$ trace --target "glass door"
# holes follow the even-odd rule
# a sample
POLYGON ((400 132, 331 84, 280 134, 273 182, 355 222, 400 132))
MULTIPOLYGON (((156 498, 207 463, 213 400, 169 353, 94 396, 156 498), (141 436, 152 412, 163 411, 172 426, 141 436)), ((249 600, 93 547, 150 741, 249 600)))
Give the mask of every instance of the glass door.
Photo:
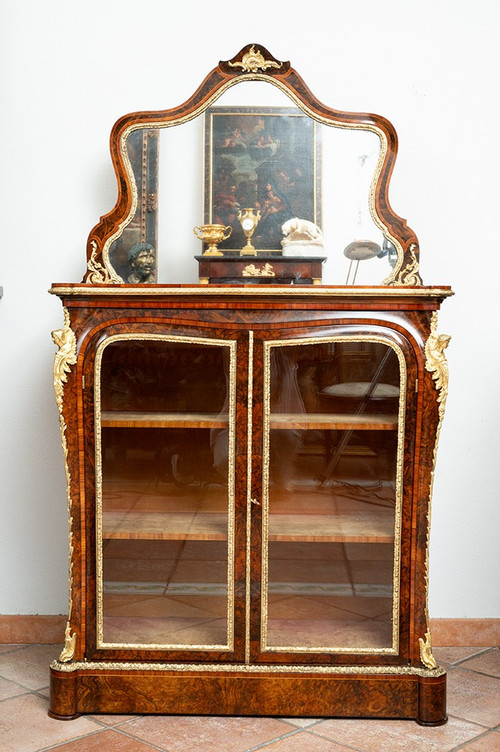
POLYGON ((262 518, 262 552, 260 632, 261 661, 266 659, 285 660, 283 653, 302 654, 305 660, 323 660, 331 654, 399 654, 400 548, 406 385, 406 362, 401 347, 388 337, 359 335, 263 342, 264 376, 262 518))
POLYGON ((110 336, 98 346, 95 359, 96 575, 97 649, 163 650, 186 656, 196 651, 217 651, 220 658, 234 650, 235 578, 245 576, 235 571, 235 433, 233 429, 236 415, 236 341, 142 333, 110 336))

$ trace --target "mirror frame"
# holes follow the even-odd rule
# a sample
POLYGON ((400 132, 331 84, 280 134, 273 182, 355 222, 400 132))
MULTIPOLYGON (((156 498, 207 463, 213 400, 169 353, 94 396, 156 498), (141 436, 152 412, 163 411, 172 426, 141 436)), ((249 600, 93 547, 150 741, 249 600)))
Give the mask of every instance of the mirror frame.
POLYGON ((115 123, 110 136, 111 157, 118 183, 118 198, 115 206, 108 214, 104 215, 90 233, 87 243, 87 270, 82 283, 94 284, 122 284, 109 259, 109 247, 121 234, 135 212, 138 196, 126 148, 126 139, 130 132, 142 128, 162 128, 181 124, 195 118, 212 105, 224 91, 242 81, 264 81, 278 87, 305 113, 319 122, 336 128, 368 130, 378 134, 381 144, 381 153, 369 194, 370 213, 374 222, 397 250, 397 260, 389 276, 380 285, 422 286, 422 281, 419 272, 419 250, 418 239, 407 223, 392 210, 388 197, 390 181, 397 153, 397 136, 394 126, 385 118, 378 115, 335 110, 324 105, 314 96, 300 76, 288 62, 278 61, 264 46, 255 43, 246 45, 232 60, 221 61, 206 77, 194 94, 184 104, 168 110, 135 112, 124 116, 115 123))

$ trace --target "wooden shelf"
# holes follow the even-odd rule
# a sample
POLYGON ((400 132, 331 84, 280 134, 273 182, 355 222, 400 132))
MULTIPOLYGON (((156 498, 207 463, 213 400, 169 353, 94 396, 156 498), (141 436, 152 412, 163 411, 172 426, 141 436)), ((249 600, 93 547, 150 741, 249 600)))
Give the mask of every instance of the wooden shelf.
POLYGON ((227 515, 221 513, 175 512, 168 512, 107 511, 103 515, 103 539, 177 540, 190 540, 211 541, 227 539, 227 515))
POLYGON ((384 510, 384 514, 367 512, 361 515, 343 514, 328 515, 320 514, 305 515, 299 514, 278 514, 270 515, 269 524, 269 542, 322 542, 345 543, 393 543, 394 514, 389 510, 384 510))
POLYGON ((397 430, 397 415, 387 414, 343 414, 321 413, 272 413, 270 419, 270 429, 290 429, 329 430, 397 430))
POLYGON ((151 412, 107 411, 102 411, 101 416, 101 424, 103 428, 113 427, 136 428, 224 428, 228 426, 228 416, 217 413, 187 413, 175 412, 171 413, 151 412))
MULTIPOLYGON (((375 513, 368 511, 363 514, 310 514, 279 514, 269 515, 269 542, 334 542, 357 543, 393 543, 393 513, 390 509, 375 513)), ((196 513, 126 512, 112 511, 103 513, 103 539, 158 540, 187 540, 214 541, 227 539, 227 515, 220 513, 196 513)))
MULTIPOLYGON (((301 413, 273 413, 270 417, 270 429, 334 430, 397 430, 397 415, 389 414, 359 414, 301 413)), ((135 428, 224 428, 228 426, 228 416, 217 413, 187 413, 175 412, 171 413, 151 412, 103 411, 101 415, 101 426, 105 428, 112 427, 135 428)))

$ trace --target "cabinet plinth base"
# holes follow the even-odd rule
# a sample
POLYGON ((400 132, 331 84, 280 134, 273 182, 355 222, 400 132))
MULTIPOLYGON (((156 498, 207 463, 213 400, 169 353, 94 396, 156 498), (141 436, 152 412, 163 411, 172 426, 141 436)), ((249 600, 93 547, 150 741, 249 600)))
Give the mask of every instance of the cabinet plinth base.
POLYGON ((426 727, 434 727, 444 725, 446 724, 448 720, 448 716, 446 714, 443 719, 438 721, 432 722, 423 721, 417 718, 416 721, 419 725, 426 727))
POLYGON ((112 668, 79 668, 63 671, 51 668, 51 699, 49 716, 68 720, 82 714, 172 714, 205 715, 390 718, 414 720, 423 725, 440 725, 446 722, 446 674, 437 670, 423 676, 421 672, 409 673, 373 672, 367 671, 320 674, 276 671, 272 673, 235 671, 177 671, 146 669, 131 670, 130 663, 122 669, 115 662, 112 668))
POLYGON ((55 719, 55 720, 68 721, 77 719, 81 717, 81 713, 77 713, 72 715, 60 715, 53 712, 49 709, 48 712, 49 717, 55 719))

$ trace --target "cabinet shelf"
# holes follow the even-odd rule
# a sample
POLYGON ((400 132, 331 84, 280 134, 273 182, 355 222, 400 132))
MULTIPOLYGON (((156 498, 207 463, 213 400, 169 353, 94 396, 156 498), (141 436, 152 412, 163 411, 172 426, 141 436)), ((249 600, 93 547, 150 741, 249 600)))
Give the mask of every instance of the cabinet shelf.
POLYGON ((101 427, 106 428, 110 427, 133 428, 224 428, 228 426, 228 416, 217 413, 156 412, 102 411, 101 416, 101 427))
POLYGON ((166 512, 108 511, 103 514, 103 539, 155 540, 183 540, 218 541, 227 539, 227 515, 220 513, 166 512))
MULTIPOLYGON (((310 515, 296 514, 279 514, 271 515, 269 521, 269 542, 393 543, 393 514, 368 513, 352 515, 348 514, 334 515, 314 514, 310 515)), ((103 513, 103 539, 223 541, 227 539, 227 516, 221 513, 198 513, 124 512, 112 511, 103 513)))
POLYGON ((299 514, 285 514, 271 515, 269 521, 269 542, 318 542, 341 543, 393 543, 393 515, 390 511, 383 517, 378 513, 369 513, 353 515, 349 514, 337 514, 329 516, 320 514, 305 515, 299 514))
POLYGON ((317 413, 272 413, 270 420, 270 429, 298 429, 321 430, 396 430, 398 423, 397 415, 389 414, 359 414, 317 413))
MULTIPOLYGON (((359 414, 303 413, 272 413, 270 419, 270 429, 334 430, 384 430, 393 431, 397 429, 397 415, 389 414, 359 414)), ((129 428, 223 428, 228 427, 228 416, 220 413, 154 412, 105 411, 101 412, 101 427, 106 428, 114 427, 129 428)))

